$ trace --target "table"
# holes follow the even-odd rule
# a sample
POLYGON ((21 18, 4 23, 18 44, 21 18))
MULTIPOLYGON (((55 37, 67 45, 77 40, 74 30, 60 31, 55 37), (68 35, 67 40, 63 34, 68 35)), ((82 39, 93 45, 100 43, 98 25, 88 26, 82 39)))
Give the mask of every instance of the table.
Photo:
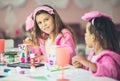
MULTIPOLYGON (((19 74, 18 71, 20 68, 17 67, 17 68, 2 66, 0 66, 0 75, 4 75, 7 77, 3 78, 0 78, 0 81, 57 81, 58 78, 61 78, 61 71, 50 72, 46 70, 45 70, 44 66, 37 68, 33 69, 35 70, 27 69, 21 69, 21 70, 25 72, 25 74, 19 74), (4 71, 5 67, 6 68, 10 69, 10 72, 6 73, 4 71)), ((104 77, 94 77, 91 73, 90 71, 87 71, 83 69, 78 68, 80 69, 78 69, 71 66, 68 66, 66 67, 70 69, 67 69, 63 72, 65 73, 64 76, 66 78, 70 80, 68 81, 116 81, 118 80, 114 80, 110 78, 104 77)))

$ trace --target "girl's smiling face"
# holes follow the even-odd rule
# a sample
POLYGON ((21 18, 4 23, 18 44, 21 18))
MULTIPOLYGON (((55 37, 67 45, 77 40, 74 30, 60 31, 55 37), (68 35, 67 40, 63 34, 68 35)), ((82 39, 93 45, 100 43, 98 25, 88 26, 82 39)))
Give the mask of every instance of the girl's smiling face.
POLYGON ((43 13, 36 16, 36 21, 41 31, 42 31, 50 35, 51 34, 53 34, 54 28, 54 20, 52 16, 46 13, 43 13))

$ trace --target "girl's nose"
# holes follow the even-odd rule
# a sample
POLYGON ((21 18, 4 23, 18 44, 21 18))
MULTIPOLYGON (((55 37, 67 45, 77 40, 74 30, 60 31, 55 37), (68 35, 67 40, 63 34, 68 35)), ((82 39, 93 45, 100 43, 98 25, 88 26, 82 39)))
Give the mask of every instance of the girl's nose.
POLYGON ((43 28, 47 25, 46 24, 45 22, 41 23, 43 24, 42 26, 43 28))

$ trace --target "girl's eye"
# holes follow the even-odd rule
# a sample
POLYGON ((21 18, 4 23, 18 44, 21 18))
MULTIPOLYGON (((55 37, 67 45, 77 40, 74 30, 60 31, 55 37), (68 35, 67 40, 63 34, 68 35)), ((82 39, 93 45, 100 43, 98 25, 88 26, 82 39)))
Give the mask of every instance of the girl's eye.
POLYGON ((42 22, 38 22, 38 25, 41 25, 42 22))
POLYGON ((38 24, 41 24, 41 22, 38 22, 38 24))
POLYGON ((50 19, 46 18, 45 21, 48 21, 50 19))

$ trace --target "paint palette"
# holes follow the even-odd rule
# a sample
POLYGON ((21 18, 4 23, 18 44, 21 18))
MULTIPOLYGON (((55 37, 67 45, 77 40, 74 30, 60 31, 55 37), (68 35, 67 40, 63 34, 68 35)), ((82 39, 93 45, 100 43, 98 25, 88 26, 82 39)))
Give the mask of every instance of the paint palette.
MULTIPOLYGON (((25 63, 19 63, 21 62, 17 63, 9 64, 6 66, 11 67, 15 67, 28 68, 29 70, 30 66, 30 63, 29 62, 25 63)), ((37 68, 38 67, 44 66, 44 64, 42 63, 35 63, 35 67, 37 68)))
POLYGON ((1 75, 0 74, 0 78, 3 78, 7 76, 1 75))

